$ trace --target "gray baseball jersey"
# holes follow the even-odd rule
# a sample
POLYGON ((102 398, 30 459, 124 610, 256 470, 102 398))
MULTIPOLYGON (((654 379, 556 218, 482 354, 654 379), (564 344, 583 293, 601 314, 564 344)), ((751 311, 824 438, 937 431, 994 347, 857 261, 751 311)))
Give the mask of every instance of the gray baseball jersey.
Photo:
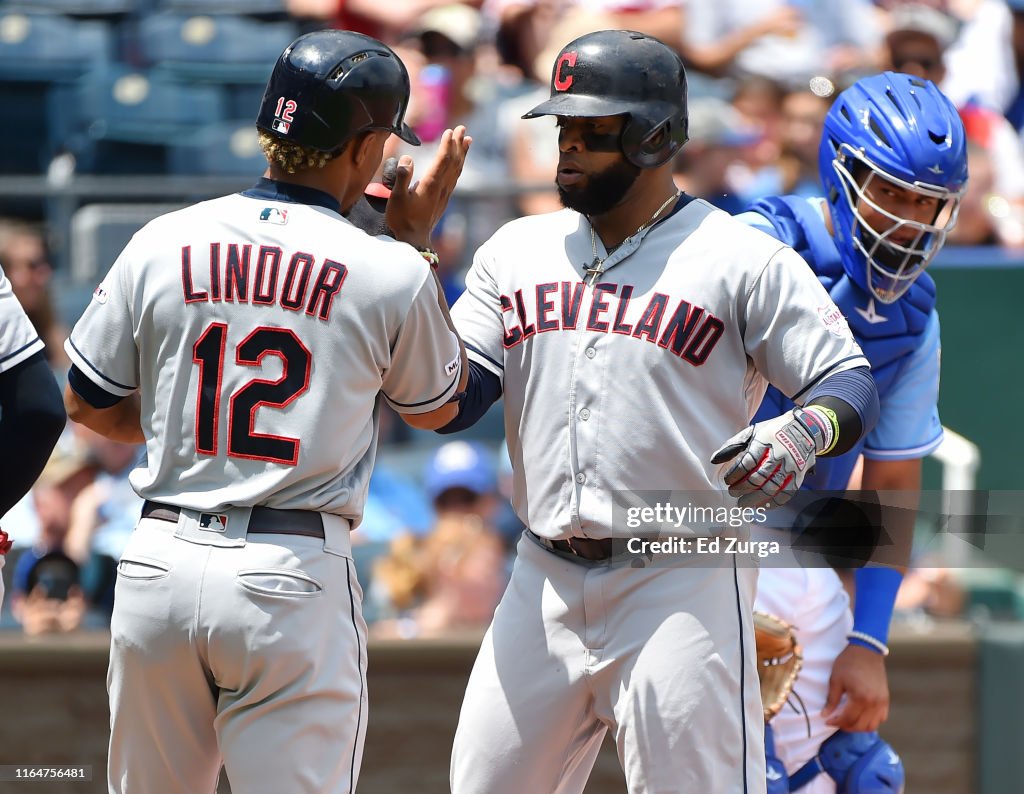
MULTIPOLYGON (((797 399, 827 373, 867 364, 837 309, 795 252, 700 200, 692 200, 646 233, 625 241, 603 262, 605 272, 593 284, 580 278, 594 254, 588 222, 574 211, 518 219, 499 230, 479 251, 452 316, 472 358, 502 379, 508 444, 514 471, 514 506, 531 531, 520 539, 516 565, 471 674, 453 747, 451 789, 462 794, 515 794, 521 790, 582 792, 606 728, 611 727, 630 791, 763 792, 765 779, 761 711, 750 621, 757 569, 731 558, 732 566, 704 564, 700 555, 671 555, 664 565, 637 554, 625 567, 545 547, 543 539, 623 537, 614 508, 628 506, 632 490, 686 492, 734 506, 721 479, 725 470, 708 462, 720 444, 748 424, 770 381, 797 399)), ((712 531, 683 525, 679 533, 712 531)))
POLYGON ((155 219, 134 236, 99 287, 65 345, 70 358, 96 385, 116 396, 140 390, 148 460, 130 476, 133 487, 144 498, 199 510, 252 505, 333 513, 359 523, 375 455, 380 395, 400 413, 424 413, 440 407, 454 395, 459 375, 459 344, 440 312, 435 282, 422 258, 408 245, 364 235, 331 209, 238 194, 208 201, 155 219))
POLYGON ((537 534, 554 539, 570 536, 611 537, 614 499, 629 490, 723 492, 722 467, 708 462, 717 446, 749 423, 770 382, 798 401, 825 374, 868 364, 834 303, 795 251, 700 200, 694 200, 652 228, 642 239, 628 239, 604 261, 605 272, 593 287, 582 279, 582 266, 593 258, 590 228, 584 217, 570 210, 519 219, 504 226, 479 250, 467 279, 467 289, 451 312, 471 358, 503 380, 508 450, 514 463, 514 507, 521 520, 537 534))
POLYGON ((35 330, 13 292, 10 282, 0 266, 0 373, 9 370, 44 348, 44 343, 35 330))

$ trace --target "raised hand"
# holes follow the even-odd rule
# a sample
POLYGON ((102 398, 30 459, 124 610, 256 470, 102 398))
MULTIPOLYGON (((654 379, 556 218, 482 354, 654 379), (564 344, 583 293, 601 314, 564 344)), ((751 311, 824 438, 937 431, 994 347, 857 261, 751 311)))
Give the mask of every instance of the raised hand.
POLYGON ((385 217, 387 225, 394 233, 395 238, 421 248, 429 247, 431 233, 444 212, 463 168, 472 140, 462 125, 444 132, 438 144, 436 156, 421 179, 413 182, 413 159, 406 155, 399 159, 396 170, 395 183, 388 201, 385 217))

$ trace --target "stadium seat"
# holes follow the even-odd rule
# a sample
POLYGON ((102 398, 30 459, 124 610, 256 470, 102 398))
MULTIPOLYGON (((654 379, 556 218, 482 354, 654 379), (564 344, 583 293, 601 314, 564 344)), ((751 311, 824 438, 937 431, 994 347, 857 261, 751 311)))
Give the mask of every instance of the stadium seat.
POLYGON ((255 181, 266 169, 267 163, 258 145, 258 138, 254 120, 246 120, 207 125, 192 135, 171 146, 168 153, 168 172, 174 174, 232 175, 251 176, 255 181))
POLYGON ((138 25, 138 55, 147 63, 169 73, 195 81, 227 83, 265 83, 278 56, 297 35, 297 27, 289 22, 261 22, 236 16, 224 15, 215 16, 160 13, 144 18, 138 25))
POLYGON ((127 15, 138 11, 142 8, 148 8, 151 0, 8 0, 0 3, 0 8, 27 9, 34 11, 47 11, 70 15, 94 17, 127 15))
POLYGON ((95 284, 99 282, 134 234, 148 222, 161 215, 181 208, 185 203, 98 203, 85 205, 76 210, 70 220, 70 280, 60 292, 72 292, 79 287, 80 299, 84 298, 82 305, 72 304, 66 316, 77 318, 88 302, 95 284))
POLYGON ((114 53, 114 39, 110 26, 103 21, 79 21, 62 15, 8 10, 0 6, 0 81, 14 81, 41 82, 73 79, 84 72, 110 62, 114 53))
POLYGON ((228 84, 224 86, 227 96, 227 104, 225 110, 225 117, 232 119, 246 119, 254 122, 258 114, 266 86, 264 81, 245 84, 240 83, 228 84))
POLYGON ((50 96, 51 135, 54 148, 70 151, 75 156, 77 171, 88 173, 128 174, 133 173, 163 173, 166 167, 165 156, 167 147, 206 124, 223 120, 224 94, 219 87, 189 85, 164 76, 117 65, 86 74, 74 86, 55 89, 50 96))
POLYGON ((287 11, 284 0, 155 0, 159 8, 172 11, 180 11, 188 13, 230 13, 240 15, 274 15, 287 16, 287 11))
POLYGON ((95 21, 76 21, 60 15, 15 11, 0 7, 0 106, 4 107, 4 146, 0 148, 0 174, 31 174, 44 172, 52 153, 48 131, 48 96, 54 83, 74 80, 84 72, 108 63, 113 55, 113 34, 108 23, 95 21))

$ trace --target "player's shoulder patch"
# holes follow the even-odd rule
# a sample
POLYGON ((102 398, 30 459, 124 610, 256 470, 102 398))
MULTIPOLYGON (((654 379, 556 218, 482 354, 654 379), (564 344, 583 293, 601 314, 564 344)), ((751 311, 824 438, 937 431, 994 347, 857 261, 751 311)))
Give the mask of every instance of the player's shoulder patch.
POLYGON ((833 301, 817 308, 819 318, 826 329, 835 336, 842 337, 848 337, 851 333, 847 320, 837 305, 833 301))

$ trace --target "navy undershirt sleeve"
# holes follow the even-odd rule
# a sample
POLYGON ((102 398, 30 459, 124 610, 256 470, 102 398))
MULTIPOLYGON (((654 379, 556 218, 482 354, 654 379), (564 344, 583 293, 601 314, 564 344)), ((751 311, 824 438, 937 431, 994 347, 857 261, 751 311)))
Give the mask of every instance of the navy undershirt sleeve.
POLYGON ((829 452, 827 456, 837 456, 851 449, 862 437, 873 429, 879 418, 879 401, 876 385, 867 367, 855 367, 827 377, 815 386, 805 401, 804 405, 817 404, 829 408, 835 412, 840 427, 839 440, 835 448, 829 452))
POLYGON ((439 434, 447 434, 464 430, 476 423, 501 396, 502 390, 500 379, 493 373, 471 359, 468 363, 469 374, 466 389, 463 396, 459 400, 459 414, 448 424, 436 430, 439 434))
POLYGON ((101 409, 110 408, 122 400, 122 396, 112 394, 98 386, 83 373, 77 366, 73 365, 70 370, 68 376, 69 385, 84 401, 94 408, 101 409))
POLYGON ((44 355, 41 351, 0 375, 0 517, 10 510, 32 486, 42 471, 66 423, 66 416, 60 390, 44 355))

